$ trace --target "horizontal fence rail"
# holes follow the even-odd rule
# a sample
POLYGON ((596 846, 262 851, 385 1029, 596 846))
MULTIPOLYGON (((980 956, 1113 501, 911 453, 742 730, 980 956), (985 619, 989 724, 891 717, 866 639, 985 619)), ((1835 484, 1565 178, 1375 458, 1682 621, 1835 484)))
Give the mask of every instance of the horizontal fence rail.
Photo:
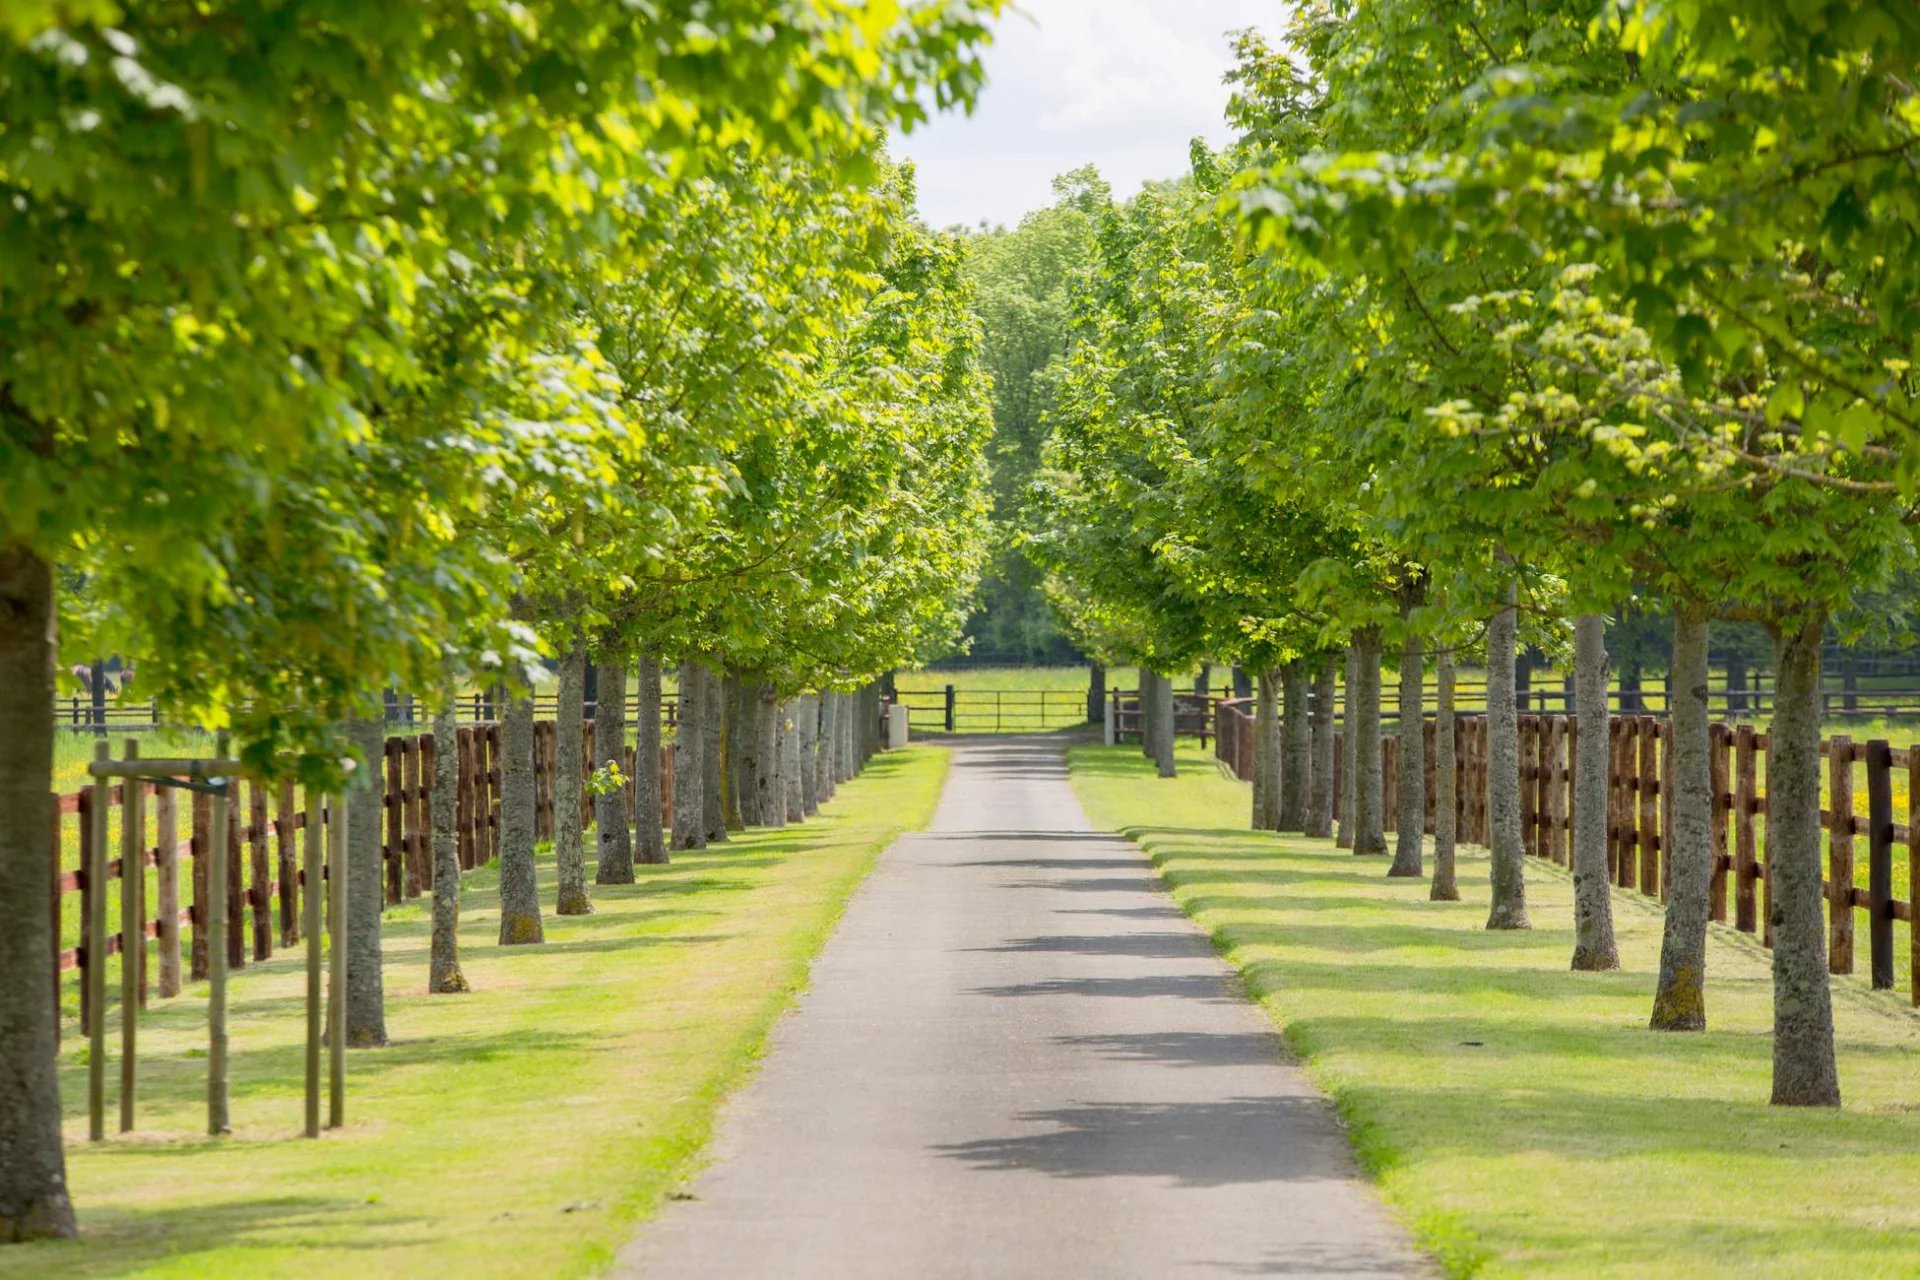
MULTIPOLYGON (((1899 749, 1880 739, 1863 742, 1836 733, 1822 740, 1820 755, 1826 761, 1821 822, 1827 845, 1823 893, 1828 905, 1828 957, 1832 974, 1852 974, 1856 967, 1858 928, 1864 920, 1871 985, 1878 990, 1896 987, 1896 923, 1904 920, 1909 1000, 1920 1007, 1920 926, 1910 897, 1920 881, 1920 744, 1899 749), (1894 896, 1896 858, 1906 864, 1909 899, 1894 896)), ((1711 838, 1710 917, 1771 945, 1766 830, 1769 736, 1748 724, 1710 724, 1711 838)), ((1668 834, 1672 829, 1672 725, 1651 715, 1609 717, 1606 822, 1609 875, 1614 885, 1664 901, 1670 879, 1668 834)), ((1518 717, 1521 824, 1527 853, 1565 867, 1571 860, 1577 720, 1574 716, 1525 714, 1518 717)), ((1483 845, 1489 841, 1487 721, 1483 713, 1456 718, 1457 828, 1460 840, 1483 845)), ((1216 756, 1235 776, 1251 781, 1254 755, 1252 704, 1247 700, 1221 698, 1214 701, 1216 756)), ((1382 735, 1384 829, 1395 830, 1398 817, 1391 793, 1401 747, 1397 735, 1382 735)), ((1426 832, 1434 831, 1434 722, 1425 722, 1426 832)), ((1334 795, 1340 797, 1341 735, 1336 729, 1334 795)))
POLYGON ((893 704, 905 708, 913 731, 969 733, 1040 732, 1087 723, 1088 699, 1083 690, 967 690, 950 685, 938 690, 897 690, 893 704))
MULTIPOLYGON (((142 852, 131 872, 120 857, 107 862, 106 880, 122 881, 129 873, 140 878, 141 884, 125 900, 140 904, 140 913, 103 941, 103 960, 133 950, 138 965, 138 1003, 145 1008, 152 986, 165 998, 179 993, 183 977, 204 980, 208 969, 208 946, 225 945, 230 968, 270 958, 276 949, 300 942, 303 894, 307 892, 297 834, 312 825, 329 825, 331 814, 290 782, 236 779, 232 803, 227 807, 228 935, 223 944, 208 936, 206 879, 213 840, 211 795, 132 781, 152 801, 139 805, 142 852)), ((108 805, 108 848, 119 847, 127 799, 123 785, 88 785, 77 792, 55 796, 50 848, 53 889, 50 908, 56 943, 51 981, 58 1028, 67 973, 73 972, 85 1016, 86 970, 95 960, 87 925, 94 888, 86 874, 95 805, 108 805)), ((432 890, 433 780, 438 746, 433 735, 388 736, 380 765, 385 898, 389 906, 432 890)), ((459 864, 464 871, 487 865, 500 854, 501 731, 498 723, 459 727, 453 746, 456 752, 455 827, 459 864)), ((536 839, 550 840, 554 832, 558 733, 552 720, 535 723, 536 839)), ((583 725, 583 821, 593 823, 592 798, 586 794, 584 780, 594 771, 595 739, 591 721, 583 725)), ((673 786, 671 747, 661 747, 660 781, 663 815, 671 815, 673 786)), ((637 802, 636 748, 627 746, 622 760, 629 819, 637 802)))

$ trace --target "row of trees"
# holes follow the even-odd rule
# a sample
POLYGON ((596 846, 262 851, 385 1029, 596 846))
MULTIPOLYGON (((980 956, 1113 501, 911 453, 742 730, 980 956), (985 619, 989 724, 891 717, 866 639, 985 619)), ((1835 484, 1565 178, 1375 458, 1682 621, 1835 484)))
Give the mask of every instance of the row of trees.
MULTIPOLYGON (((952 642, 985 551, 988 394, 957 243, 916 223, 911 176, 885 159, 883 133, 973 96, 981 75, 975 54, 999 0, 938 0, 887 6, 771 0, 520 0, 376 6, 353 0, 219 0, 122 6, 110 0, 27 0, 0 20, 0 901, 17 906, 0 953, 0 1241, 72 1234, 45 973, 54 947, 45 902, 56 651, 127 653, 171 720, 230 730, 249 769, 332 788, 350 759, 378 760, 378 691, 506 682, 502 943, 541 939, 532 846, 530 663, 559 658, 561 761, 577 761, 584 672, 599 665, 601 708, 617 707, 630 669, 641 689, 639 812, 600 801, 598 882, 631 883, 633 861, 663 858, 657 777, 660 669, 679 663, 681 845, 724 835, 728 795, 748 822, 786 816, 770 789, 803 780, 798 751, 865 718, 853 693, 878 673, 952 642), (728 776, 719 725, 740 758, 728 776)), ((378 944, 377 805, 354 805, 350 1040, 384 1042, 378 944)), ((559 785, 560 914, 592 909, 573 777, 559 785)), ((435 990, 464 987, 452 949, 458 875, 436 876, 435 990)), ((597 731, 609 759, 626 732, 604 711, 597 731)))
MULTIPOLYGON (((1291 831, 1317 827, 1330 758, 1305 725, 1308 681, 1328 690, 1344 653, 1353 820, 1341 841, 1382 853, 1378 694, 1383 652, 1400 669, 1399 841, 1388 874, 1424 875, 1421 713, 1429 657, 1439 682, 1439 744, 1451 744, 1451 667, 1469 653, 1489 666, 1493 928, 1529 928, 1517 787, 1515 657, 1527 645, 1573 657, 1578 737, 1574 968, 1615 968, 1603 830, 1608 616, 1652 608, 1671 617, 1675 779, 1672 884, 1652 1026, 1673 1031, 1704 1028, 1710 800, 1706 703, 1708 619, 1758 626, 1774 647, 1768 822, 1775 998, 1774 1103, 1838 1104, 1821 894, 1819 744, 1820 641, 1881 605, 1914 548, 1913 314, 1920 301, 1918 123, 1912 72, 1920 21, 1895 6, 1695 0, 1687 5, 1540 0, 1314 0, 1294 10, 1287 54, 1243 33, 1232 78, 1238 142, 1220 154, 1195 144, 1191 174, 1101 214, 1074 294, 1071 345, 1054 367, 1050 434, 1029 510, 1029 542, 1074 633, 1100 658, 1176 670, 1201 652, 1234 657, 1263 675, 1256 823, 1291 831)), ((1451 768, 1441 768, 1433 898, 1454 898, 1451 768)))

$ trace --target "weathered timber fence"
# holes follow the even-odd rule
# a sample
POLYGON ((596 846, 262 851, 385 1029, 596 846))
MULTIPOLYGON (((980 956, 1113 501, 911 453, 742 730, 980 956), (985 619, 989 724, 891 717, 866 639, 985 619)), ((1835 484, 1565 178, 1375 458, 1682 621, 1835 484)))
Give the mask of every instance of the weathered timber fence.
MULTIPOLYGON (((131 871, 142 883, 122 900, 136 904, 136 917, 105 938, 103 957, 127 954, 130 933, 136 940, 138 1002, 144 1008, 152 988, 163 998, 179 994, 183 974, 195 981, 207 976, 209 937, 201 922, 207 917, 212 813, 211 796, 129 781, 151 800, 138 805, 141 854, 131 871), (180 902, 183 877, 189 901, 180 902)), ((235 970, 300 941, 305 875, 300 866, 299 832, 330 822, 316 795, 312 805, 292 783, 237 778, 227 820, 228 965, 235 970)), ((94 889, 87 874, 95 805, 109 805, 109 849, 122 844, 122 819, 128 808, 122 784, 57 795, 50 839, 52 882, 50 909, 57 949, 51 980, 58 1027, 65 975, 74 972, 85 1020, 86 972, 94 953, 88 928, 94 889), (68 894, 79 898, 73 925, 67 923, 68 894)), ((432 734, 387 737, 381 763, 385 900, 390 906, 431 891, 435 742, 432 734)), ((461 869, 482 867, 499 855, 502 740, 498 723, 457 729, 455 829, 461 869)), ((548 720, 535 724, 536 837, 552 839, 554 779, 558 778, 555 725, 548 720)), ((671 747, 663 745, 660 772, 664 815, 672 812, 671 747)), ((630 815, 638 797, 635 748, 628 746, 623 764, 630 815)), ((594 724, 584 725, 583 778, 593 772, 594 724)), ((106 862, 106 881, 123 881, 129 872, 122 857, 106 862)), ((583 790, 583 820, 591 825, 594 811, 583 790)))
MULTIPOLYGON (((1895 988, 1895 922, 1907 921, 1909 998, 1920 1007, 1920 926, 1910 898, 1920 881, 1920 745, 1896 749, 1882 739, 1861 743, 1838 733, 1823 740, 1819 753, 1827 763, 1821 823, 1827 837, 1827 868, 1822 890, 1829 907, 1829 968, 1835 975, 1855 972, 1857 927, 1864 916, 1871 983, 1877 989, 1895 988), (1904 849, 1909 899, 1894 897, 1895 848, 1904 849), (1865 867, 1861 867, 1856 837, 1864 837, 1865 867), (1896 797, 1905 805, 1896 821, 1896 797)), ((1770 944, 1765 828, 1769 735, 1748 724, 1710 725, 1712 875, 1709 888, 1709 916, 1770 944)), ((1670 877, 1666 835, 1672 828, 1672 724, 1651 715, 1609 717, 1606 826, 1609 873, 1613 884, 1663 901, 1670 877)), ((1518 716, 1521 830, 1528 854, 1568 866, 1574 814, 1575 716, 1525 714, 1518 716)), ((1489 840, 1487 721, 1483 713, 1456 717, 1457 826, 1460 841, 1485 845, 1489 840)), ((1221 698, 1214 704, 1216 757, 1239 778, 1252 780, 1253 720, 1249 701, 1221 698)), ((1383 826, 1398 826, 1392 787, 1399 748, 1397 736, 1382 735, 1383 826)), ((1427 774, 1425 830, 1434 830, 1433 721, 1425 724, 1427 774)), ((1336 732, 1334 795, 1339 798, 1340 734, 1336 732)))
MULTIPOLYGON (((1176 690, 1173 695, 1175 738, 1186 737, 1197 738, 1203 748, 1215 734, 1215 706, 1223 700, 1218 696, 1176 690)), ((1139 690, 1121 690, 1116 688, 1109 691, 1107 712, 1116 741, 1137 740, 1142 732, 1142 706, 1139 690)))

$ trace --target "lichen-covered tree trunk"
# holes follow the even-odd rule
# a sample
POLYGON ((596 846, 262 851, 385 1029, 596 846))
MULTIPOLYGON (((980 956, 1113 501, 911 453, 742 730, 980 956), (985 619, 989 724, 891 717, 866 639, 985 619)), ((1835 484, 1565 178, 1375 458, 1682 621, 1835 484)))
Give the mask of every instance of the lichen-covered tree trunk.
POLYGON ((1708 661, 1706 620, 1681 607, 1674 610, 1673 656, 1669 676, 1673 795, 1670 808, 1672 828, 1663 844, 1669 874, 1658 985, 1650 1025, 1655 1030, 1705 1030, 1704 986, 1711 868, 1711 792, 1707 698, 1708 661))
MULTIPOLYGON (((346 1043, 350 1047, 379 1047, 389 1043, 385 1025, 381 938, 382 916, 385 900, 385 880, 382 844, 383 812, 382 800, 385 727, 382 718, 357 718, 350 723, 350 739, 368 765, 357 773, 348 804, 347 840, 348 905, 346 1043)), ((229 907, 236 912, 241 904, 233 902, 229 907)))
POLYGON ((803 784, 799 776, 800 750, 799 700, 787 699, 780 704, 776 712, 780 728, 780 748, 783 819, 788 824, 803 822, 805 817, 803 784))
POLYGON ((1518 770, 1518 735, 1515 679, 1517 619, 1514 588, 1508 587, 1507 605, 1496 613, 1488 625, 1488 794, 1491 854, 1491 907, 1487 929, 1530 929, 1526 903, 1518 770))
POLYGON ((702 695, 702 793, 705 834, 708 845, 728 841, 725 803, 723 754, 726 710, 723 686, 717 665, 704 661, 697 665, 702 695))
POLYGON ((725 776, 723 791, 726 824, 729 830, 740 830, 746 825, 745 762, 751 736, 751 723, 746 696, 746 685, 737 672, 728 669, 723 676, 723 697, 725 702, 723 740, 723 765, 725 776))
POLYGON ((536 944, 544 941, 535 859, 535 803, 534 716, 531 690, 515 689, 509 696, 502 725, 501 842, 499 863, 500 945, 536 944))
POLYGON ((1574 714, 1575 718, 1574 806, 1571 861, 1574 889, 1575 944, 1571 967, 1578 971, 1606 971, 1620 968, 1613 923, 1607 853, 1608 698, 1609 662, 1605 641, 1605 618, 1598 614, 1580 614, 1575 618, 1574 714))
MULTIPOLYGON (((627 800, 623 788, 595 796, 597 862, 595 881, 602 886, 634 883, 634 859, 627 800)), ((599 697, 596 703, 595 752, 597 767, 617 764, 623 774, 626 768, 624 751, 626 734, 625 710, 627 681, 625 661, 617 660, 599 665, 597 675, 599 697)), ((640 786, 645 784, 645 760, 639 760, 640 786)))
POLYGON ((1455 664, 1451 648, 1441 648, 1436 655, 1436 706, 1434 755, 1435 767, 1435 824, 1434 847, 1435 867, 1430 894, 1431 901, 1458 901, 1460 897, 1457 881, 1456 855, 1458 802, 1455 701, 1455 664))
POLYGON ((1253 729, 1252 827, 1256 830, 1278 830, 1280 820, 1281 752, 1281 731, 1278 705, 1279 675, 1278 670, 1264 669, 1258 673, 1258 686, 1253 729))
POLYGON ((557 885, 556 914, 566 916, 591 914, 593 910, 585 872, 582 813, 584 737, 584 688, 587 660, 584 647, 578 646, 563 656, 559 665, 555 733, 555 776, 553 780, 554 846, 557 885))
POLYGON ((1282 700, 1282 735, 1279 831, 1304 833, 1307 825, 1307 804, 1311 765, 1310 725, 1307 704, 1307 670, 1304 660, 1296 659, 1284 665, 1281 674, 1282 700))
POLYGON ((470 990, 459 961, 458 929, 460 908, 461 880, 456 826, 458 786, 457 721, 450 701, 437 710, 433 728, 435 763, 432 785, 432 927, 430 948, 429 993, 458 993, 470 990))
POLYGON ((800 817, 817 813, 819 801, 817 790, 817 738, 819 701, 817 695, 805 695, 795 701, 795 716, 797 727, 796 753, 794 761, 794 773, 800 789, 800 817))
POLYGON ((1337 848, 1353 848, 1356 840, 1357 816, 1355 811, 1356 777, 1359 758, 1357 747, 1357 687, 1359 680, 1359 653, 1357 647, 1349 645, 1346 651, 1340 722, 1341 744, 1339 753, 1341 777, 1339 786, 1335 844, 1337 848))
POLYGON ((1767 856, 1773 941, 1774 1018, 1772 1104, 1794 1106, 1838 1106, 1841 1100, 1836 1066, 1822 889, 1819 750, 1821 657, 1820 648, 1825 618, 1775 630, 1776 684, 1767 769, 1767 856))
POLYGON ((54 571, 50 563, 20 545, 0 546, 0 723, 7 727, 0 735, 0 901, 12 908, 0 933, 0 1071, 0 1243, 74 1237, 77 1229, 65 1172, 56 1063, 56 1016, 46 976, 55 970, 56 938, 46 905, 54 894, 48 850, 54 742, 52 715, 57 647, 54 571))
POLYGON ((1158 775, 1163 778, 1176 777, 1176 770, 1174 748, 1176 740, 1174 720, 1175 714, 1174 690, 1170 678, 1156 672, 1153 685, 1154 698, 1152 711, 1154 754, 1158 775))
POLYGON ((635 860, 641 864, 660 865, 668 861, 664 828, 662 768, 662 675, 659 655, 655 650, 642 653, 638 664, 637 685, 635 776, 633 815, 635 860))
POLYGON ((749 827, 762 825, 759 776, 762 770, 760 748, 759 683, 741 677, 739 692, 734 764, 739 812, 742 823, 749 827))
POLYGON ((706 845, 706 807, 704 789, 706 766, 705 742, 707 685, 698 663, 687 657, 678 667, 679 706, 676 718, 676 737, 672 752, 674 787, 672 822, 672 847, 677 850, 703 849, 706 845))
POLYGON ((1399 695, 1396 834, 1394 858, 1387 874, 1391 877, 1417 878, 1424 875, 1424 838, 1425 816, 1424 661, 1422 641, 1417 635, 1410 634, 1403 640, 1399 676, 1399 695))
POLYGON ((1352 692, 1355 705, 1354 739, 1355 743, 1354 794, 1355 828, 1354 851, 1357 856, 1385 855, 1384 814, 1380 713, 1381 635, 1378 627, 1366 627, 1355 633, 1354 645, 1358 658, 1357 682, 1352 692))
POLYGON ((1103 723, 1106 715, 1106 668, 1101 663, 1096 662, 1091 664, 1089 674, 1089 685, 1087 699, 1087 719, 1089 723, 1098 724, 1103 723))
POLYGON ((1333 827, 1334 711, 1337 675, 1334 658, 1328 654, 1321 659, 1316 671, 1311 730, 1311 768, 1308 792, 1307 835, 1320 838, 1330 837, 1333 827))

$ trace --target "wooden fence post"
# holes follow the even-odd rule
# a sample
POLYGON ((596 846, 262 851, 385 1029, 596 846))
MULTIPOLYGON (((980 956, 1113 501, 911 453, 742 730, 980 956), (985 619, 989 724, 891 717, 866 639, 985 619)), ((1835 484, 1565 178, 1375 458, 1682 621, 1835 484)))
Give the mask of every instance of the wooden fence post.
POLYGON ((1657 846, 1660 851, 1660 898, 1664 902, 1668 895, 1673 872, 1672 844, 1674 791, 1673 726, 1670 718, 1658 723, 1658 732, 1660 751, 1659 798, 1660 832, 1657 846))
MULTIPOLYGON (((83 865, 85 869, 82 903, 85 930, 83 961, 83 1008, 89 1041, 88 1082, 90 1140, 104 1140, 105 1040, 105 972, 108 947, 106 932, 107 814, 111 799, 110 781, 100 776, 90 786, 91 799, 86 808, 83 865)), ((111 750, 104 737, 96 743, 95 760, 105 762, 111 750)))
POLYGON ((1624 887, 1633 884, 1632 857, 1626 766, 1634 723, 1630 716, 1610 716, 1608 739, 1608 812, 1607 825, 1610 868, 1614 885, 1624 887))
MULTIPOLYGON (((1759 931, 1764 945, 1770 948, 1773 944, 1770 907, 1771 892, 1770 867, 1770 841, 1762 846, 1767 856, 1756 859, 1755 871, 1759 892, 1759 931)), ((1770 773, 1773 756, 1770 750, 1767 735, 1755 734, 1755 748, 1765 760, 1763 779, 1770 773)), ((1768 820, 1769 783, 1763 780, 1755 801, 1755 813, 1764 820, 1768 820)))
MULTIPOLYGON (((143 799, 144 784, 137 778, 124 778, 121 785, 121 860, 120 949, 122 958, 120 992, 121 1007, 119 1133, 127 1133, 134 1128, 137 1084, 137 1036, 145 942, 144 824, 143 799)), ((127 759, 138 758, 139 740, 129 737, 123 747, 127 759)))
POLYGON ((1571 772, 1566 765, 1571 738, 1568 732, 1568 716, 1555 714, 1548 720, 1547 755, 1549 777, 1547 781, 1547 803, 1549 847, 1552 859, 1557 865, 1568 866, 1570 859, 1570 804, 1569 789, 1571 772))
POLYGON ((269 862, 267 842, 267 807, 264 787, 258 779, 248 781, 249 808, 246 835, 251 857, 253 884, 251 899, 255 959, 263 961, 271 957, 273 946, 273 918, 271 893, 272 869, 269 862))
POLYGON ((1757 793, 1757 757, 1754 728, 1750 723, 1736 725, 1734 732, 1735 791, 1732 811, 1735 837, 1734 872, 1735 924, 1736 930, 1752 933, 1758 930, 1756 899, 1757 851, 1755 820, 1757 793))
POLYGON ((1854 867, 1853 745, 1849 735, 1835 735, 1828 741, 1829 802, 1825 815, 1829 832, 1829 853, 1826 891, 1829 913, 1829 971, 1837 976, 1854 972, 1853 901, 1854 867))
POLYGON ((1709 920, 1725 923, 1728 917, 1728 817, 1731 811, 1732 796, 1729 791, 1729 729, 1725 724, 1716 722, 1709 726, 1709 767, 1711 795, 1710 826, 1711 875, 1709 889, 1709 920))
POLYGON ((51 968, 54 1040, 56 1051, 60 1046, 62 1034, 61 981, 63 954, 61 943, 62 927, 62 899, 64 891, 62 798, 55 793, 51 798, 50 849, 51 870, 49 904, 53 956, 51 968))
POLYGON ((434 781, 437 775, 437 757, 440 745, 431 733, 425 733, 416 739, 418 746, 417 776, 418 792, 417 819, 417 843, 418 857, 421 868, 420 881, 423 891, 430 890, 433 882, 434 781))
POLYGON ((280 782, 274 797, 274 816, 272 822, 278 866, 278 891, 281 945, 292 946, 300 941, 302 926, 299 908, 300 896, 300 880, 298 824, 294 815, 295 785, 289 780, 280 782))
POLYGON ((456 754, 456 807, 455 826, 459 864, 463 870, 472 869, 475 864, 476 841, 474 831, 474 816, 476 805, 473 780, 475 736, 474 729, 463 727, 456 730, 455 746, 456 754))
POLYGON ((159 956, 159 995, 162 1001, 180 994, 180 809, 173 787, 155 787, 154 792, 154 876, 158 881, 155 895, 157 920, 154 929, 154 948, 159 956))
POLYGON ((228 924, 225 936, 229 971, 243 969, 246 964, 246 928, 245 907, 247 900, 245 881, 247 863, 239 819, 240 783, 236 778, 230 781, 227 801, 223 807, 225 815, 224 832, 226 856, 226 872, 225 913, 228 924))
POLYGON ((1869 803, 1868 831, 1870 889, 1868 893, 1871 984, 1874 989, 1891 990, 1894 984, 1892 880, 1892 853, 1894 830, 1891 783, 1892 753, 1888 741, 1877 739, 1867 742, 1864 753, 1869 803))
POLYGON ((1661 725, 1653 716, 1639 717, 1638 787, 1639 791, 1638 842, 1640 857, 1640 891, 1647 896, 1657 898, 1662 896, 1661 864, 1663 860, 1660 853, 1661 834, 1658 823, 1660 796, 1658 751, 1661 725))
POLYGON ((202 981, 209 974, 211 930, 209 868, 212 856, 211 797, 203 792, 193 792, 191 796, 190 843, 193 935, 190 956, 190 978, 202 981))
POLYGON ((383 849, 386 903, 391 906, 402 901, 405 893, 404 856, 404 822, 402 786, 399 758, 401 739, 389 736, 383 743, 382 775, 384 783, 382 790, 382 811, 384 832, 383 849))
POLYGON ((1907 811, 1909 878, 1910 1002, 1920 1008, 1920 743, 1908 747, 1909 802, 1907 811))

